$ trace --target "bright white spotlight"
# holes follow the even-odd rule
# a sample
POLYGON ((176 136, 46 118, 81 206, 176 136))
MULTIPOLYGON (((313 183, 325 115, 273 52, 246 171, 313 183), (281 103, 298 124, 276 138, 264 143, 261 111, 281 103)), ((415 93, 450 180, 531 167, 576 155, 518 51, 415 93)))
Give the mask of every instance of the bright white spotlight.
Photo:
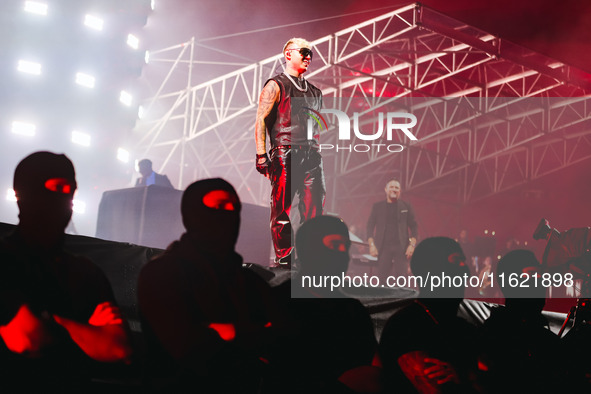
POLYGON ((150 6, 151 4, 151 10, 154 11, 155 9, 155 0, 151 0, 150 6))
POLYGON ((127 45, 128 45, 132 48, 137 50, 139 47, 139 39, 135 36, 133 34, 129 34, 127 38, 127 45))
POLYGON ((12 188, 8 188, 6 194, 6 200, 9 201, 17 201, 16 195, 14 190, 12 188))
POLYGON ((39 63, 23 60, 19 60, 17 68, 18 71, 30 74, 36 75, 40 75, 41 73, 41 64, 39 63))
POLYGON ((131 106, 132 102, 132 97, 129 93, 125 91, 121 91, 119 101, 120 99, 120 102, 127 106, 131 106))
POLYGON ((73 201, 73 207, 72 205, 73 212, 83 214, 86 212, 86 203, 82 201, 75 199, 73 201))
POLYGON ((127 163, 129 160, 129 152, 126 150, 122 148, 118 148, 117 155, 117 159, 125 163, 127 163))
POLYGON ((150 52, 147 50, 146 49, 144 56, 144 58, 145 64, 149 64, 150 56, 150 52))
POLYGON ((35 135, 36 127, 34 124, 17 121, 13 121, 12 124, 12 133, 20 135, 27 136, 31 137, 35 135))
POLYGON ((101 31, 102 31, 104 22, 101 18, 88 14, 85 17, 84 24, 89 27, 96 30, 101 31))
POLYGON ((47 11, 48 7, 47 4, 41 2, 29 1, 25 1, 24 11, 40 15, 47 15, 47 11))
POLYGON ((138 108, 138 118, 141 119, 144 117, 145 113, 145 109, 141 104, 138 108))
POLYGON ((79 73, 76 74, 76 83, 82 86, 84 86, 90 88, 94 88, 95 84, 95 79, 93 76, 79 72, 79 73))
POLYGON ((90 135, 76 130, 72 131, 71 141, 76 144, 88 147, 89 146, 90 146, 91 139, 90 135))

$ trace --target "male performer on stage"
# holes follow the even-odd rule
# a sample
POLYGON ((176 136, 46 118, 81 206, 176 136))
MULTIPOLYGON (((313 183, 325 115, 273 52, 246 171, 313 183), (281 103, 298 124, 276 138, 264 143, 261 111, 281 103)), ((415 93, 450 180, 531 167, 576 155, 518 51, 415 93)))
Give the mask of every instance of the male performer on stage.
POLYGON ((387 183, 385 188, 386 200, 375 203, 372 208, 367 224, 367 235, 370 248, 370 255, 378 257, 378 275, 382 281, 389 275, 407 275, 409 265, 408 260, 412 255, 416 245, 418 232, 414 212, 410 204, 400 199, 401 189, 399 181, 392 180, 387 183))
POLYGON ((298 193, 300 222, 322 214, 325 194, 324 178, 321 157, 318 150, 318 134, 312 139, 308 139, 305 112, 319 111, 322 105, 322 92, 302 77, 308 68, 313 56, 309 42, 301 38, 292 38, 284 45, 283 52, 286 62, 285 71, 267 81, 260 96, 255 126, 256 156, 256 170, 270 179, 272 185, 271 204, 271 232, 276 256, 275 267, 291 268, 293 246, 290 214, 293 197, 298 193), (270 158, 266 152, 266 136, 268 132, 270 143, 270 158))

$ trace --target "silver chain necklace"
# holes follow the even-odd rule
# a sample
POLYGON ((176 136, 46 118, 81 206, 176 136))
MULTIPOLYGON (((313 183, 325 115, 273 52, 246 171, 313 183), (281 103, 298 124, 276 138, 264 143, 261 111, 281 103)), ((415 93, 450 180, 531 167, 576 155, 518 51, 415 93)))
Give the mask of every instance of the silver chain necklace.
POLYGON ((301 88, 292 78, 288 73, 284 72, 282 73, 290 80, 297 90, 301 91, 302 92, 307 92, 308 88, 307 81, 304 79, 303 79, 305 87, 306 88, 301 88))

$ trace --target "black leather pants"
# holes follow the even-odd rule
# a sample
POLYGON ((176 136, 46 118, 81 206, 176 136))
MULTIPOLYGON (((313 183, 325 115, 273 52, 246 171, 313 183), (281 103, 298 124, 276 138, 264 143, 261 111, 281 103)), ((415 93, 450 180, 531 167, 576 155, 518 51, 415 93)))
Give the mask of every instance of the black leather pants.
POLYGON ((321 155, 317 150, 307 147, 298 148, 286 146, 273 149, 270 156, 271 164, 271 173, 270 178, 272 186, 271 199, 271 227, 272 237, 276 258, 275 262, 284 263, 290 261, 290 257, 293 247, 293 231, 290 219, 290 215, 292 202, 297 194, 299 200, 298 207, 300 218, 300 224, 306 220, 322 214, 325 195, 325 185, 321 155))

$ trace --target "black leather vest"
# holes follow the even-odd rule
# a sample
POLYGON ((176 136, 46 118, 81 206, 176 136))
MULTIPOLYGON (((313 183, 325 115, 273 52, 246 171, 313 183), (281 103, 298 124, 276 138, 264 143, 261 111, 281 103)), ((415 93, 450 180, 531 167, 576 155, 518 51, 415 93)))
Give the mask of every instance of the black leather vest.
MULTIPOLYGON (((319 89, 307 81, 307 91, 303 92, 297 89, 284 73, 275 76, 266 82, 273 80, 279 85, 280 91, 280 101, 276 103, 273 109, 269 115, 265 120, 266 127, 270 135, 271 148, 288 145, 308 145, 317 146, 318 142, 318 129, 314 126, 314 139, 308 141, 307 132, 307 124, 310 114, 314 114, 309 110, 319 111, 322 106, 322 93, 319 89)), ((300 84, 302 88, 306 86, 303 81, 299 81, 296 77, 291 77, 295 82, 300 84)))

